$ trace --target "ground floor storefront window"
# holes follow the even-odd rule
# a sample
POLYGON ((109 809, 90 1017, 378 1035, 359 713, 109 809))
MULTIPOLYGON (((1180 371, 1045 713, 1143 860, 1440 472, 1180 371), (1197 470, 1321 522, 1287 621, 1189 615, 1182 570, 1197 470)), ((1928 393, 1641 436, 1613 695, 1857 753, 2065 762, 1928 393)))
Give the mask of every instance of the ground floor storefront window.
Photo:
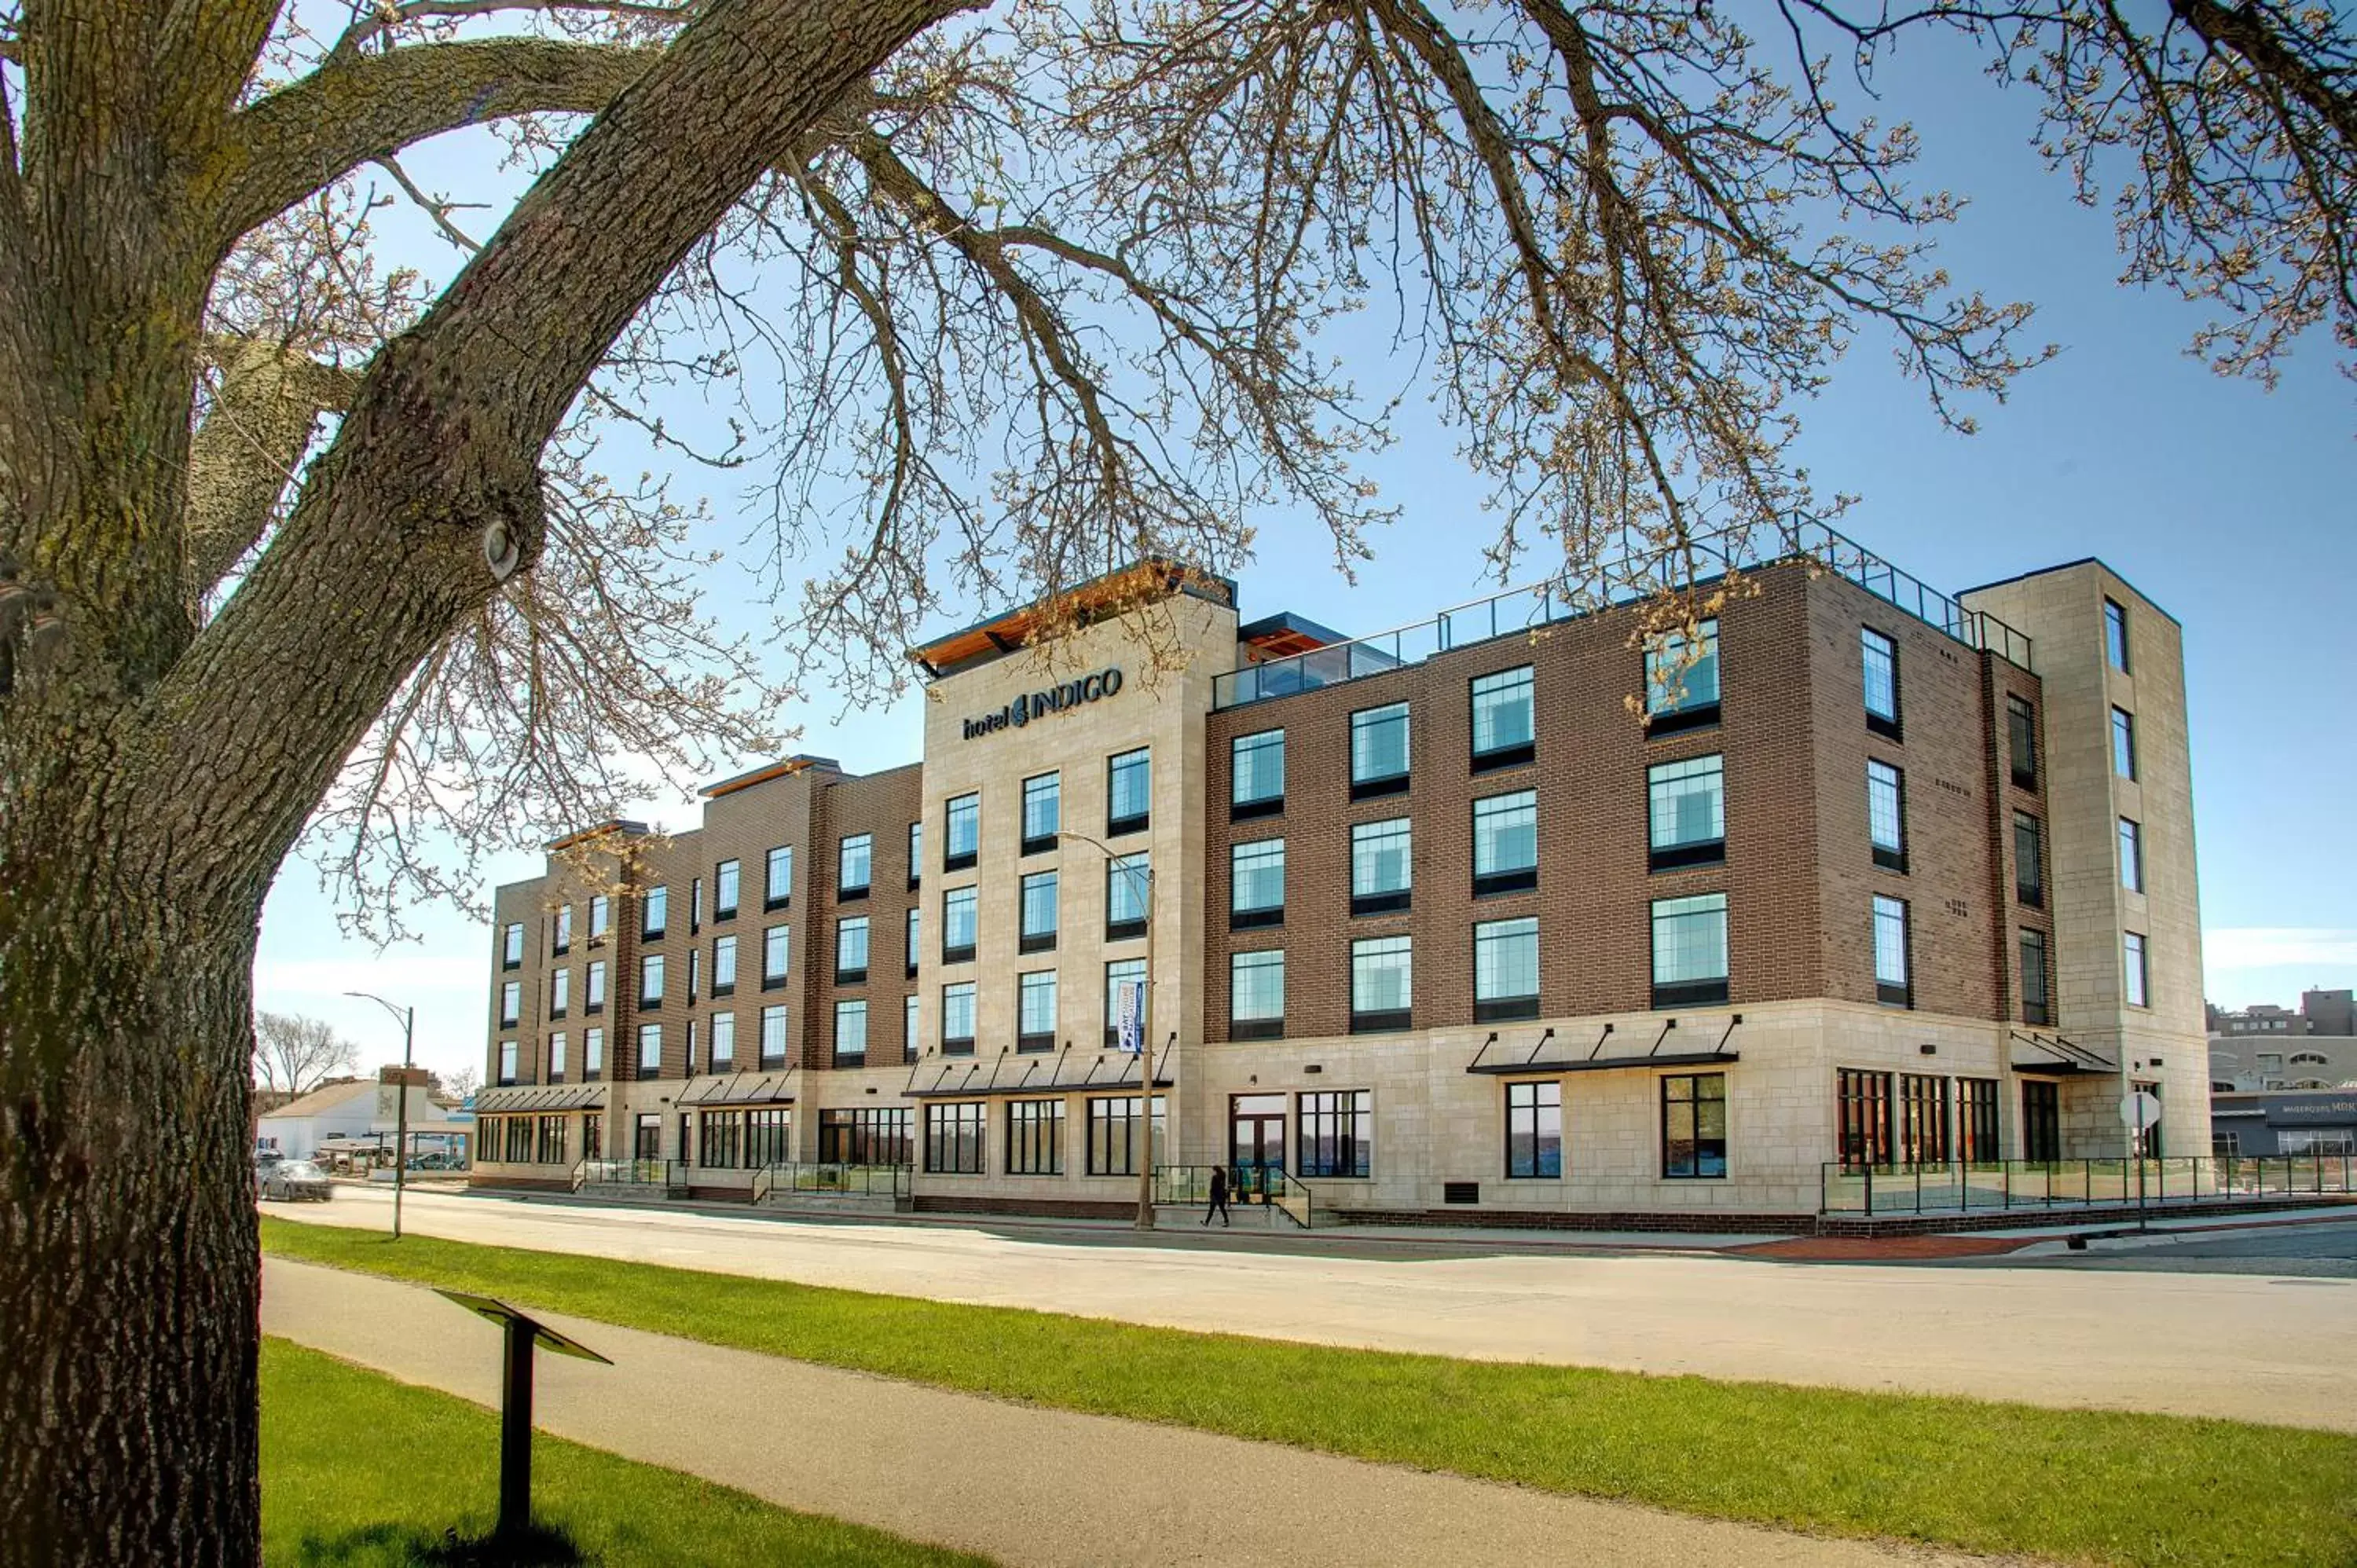
POLYGON ((1506 1176, 1512 1178, 1556 1178, 1562 1176, 1562 1085, 1555 1081, 1509 1083, 1506 1088, 1507 1146, 1506 1176))
POLYGON ((1837 1080, 1839 1159, 1845 1166, 1887 1165, 1891 1161, 1891 1073, 1841 1069, 1837 1080))
POLYGON ((982 1175, 985 1103, 981 1101, 930 1104, 925 1109, 926 1131, 926 1169, 929 1173, 982 1175))
POLYGON ((1065 1106, 1061 1100, 1008 1101, 1006 1108, 1007 1133, 1006 1166, 1008 1175, 1059 1176, 1063 1173, 1062 1140, 1065 1106))
MULTIPOLYGON (((1087 1175, 1094 1176, 1135 1176, 1138 1172, 1138 1096, 1092 1097, 1087 1103, 1088 1127, 1087 1175)), ((1168 1152, 1166 1096, 1155 1095, 1152 1105, 1151 1138, 1157 1152, 1168 1152)))
POLYGON ((866 1107, 855 1109, 824 1110, 820 1112, 819 1159, 824 1165, 904 1165, 911 1163, 912 1113, 907 1107, 866 1107))
POLYGON ((1727 1176, 1727 1128, 1726 1074, 1670 1075, 1661 1079, 1663 1176, 1673 1178, 1720 1179, 1727 1176))
POLYGON ((699 1118, 698 1139, 699 1163, 707 1169, 736 1169, 740 1162, 745 1113, 737 1111, 703 1112, 699 1118))
POLYGON ((792 1109, 782 1106, 749 1110, 745 1114, 744 1156, 747 1168, 757 1169, 791 1163, 794 1160, 791 1126, 792 1109))
POLYGON ((1357 1178, 1371 1176, 1372 1112, 1370 1090, 1305 1092, 1297 1097, 1299 1173, 1303 1177, 1357 1178))

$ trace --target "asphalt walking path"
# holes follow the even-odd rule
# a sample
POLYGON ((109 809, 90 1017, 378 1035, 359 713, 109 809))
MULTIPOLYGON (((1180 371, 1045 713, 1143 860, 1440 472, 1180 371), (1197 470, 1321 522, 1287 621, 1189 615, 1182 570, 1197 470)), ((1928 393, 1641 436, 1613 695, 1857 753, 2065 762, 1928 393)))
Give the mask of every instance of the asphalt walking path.
MULTIPOLYGON (((545 1354, 536 1359, 536 1425, 542 1430, 630 1458, 693 1473, 783 1506, 985 1554, 1006 1563, 1079 1568, 1216 1564, 1225 1568, 1443 1568, 1511 1562, 1614 1563, 1615 1568, 1682 1568, 1697 1562, 1770 1565, 1985 1564, 1986 1561, 1893 1543, 1826 1540, 1352 1460, 1168 1426, 1026 1406, 548 1314, 547 1321, 612 1359, 610 1367, 545 1354)), ((496 1331, 425 1288, 273 1258, 264 1261, 264 1331, 491 1407, 499 1402, 500 1344, 496 1331)))
MULTIPOLYGON (((1279 1240, 1179 1225, 1174 1233, 1048 1231, 1038 1228, 805 1221, 445 1194, 411 1194, 405 1228, 419 1234, 918 1297, 1044 1310, 1273 1338, 1414 1352, 1893 1391, 1947 1393, 2064 1407, 2133 1410, 2357 1432, 2357 1280, 2077 1270, 1803 1262, 1653 1251, 1609 1254, 1373 1246, 1348 1235, 1279 1240)), ((341 1187, 329 1205, 264 1206, 294 1219, 382 1229, 389 1219, 389 1194, 341 1187)))

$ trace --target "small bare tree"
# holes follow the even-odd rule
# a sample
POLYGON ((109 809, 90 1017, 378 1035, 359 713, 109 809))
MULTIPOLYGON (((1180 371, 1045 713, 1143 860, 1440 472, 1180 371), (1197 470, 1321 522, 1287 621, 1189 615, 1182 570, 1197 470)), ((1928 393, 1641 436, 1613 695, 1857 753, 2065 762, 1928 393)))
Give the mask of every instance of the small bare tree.
POLYGON ((339 1037, 328 1023, 305 1015, 264 1012, 255 1014, 253 1065, 257 1088, 291 1099, 306 1093, 331 1076, 352 1069, 358 1058, 353 1043, 339 1037))
POLYGON ((475 1093, 481 1085, 481 1072, 476 1066, 469 1063, 439 1077, 442 1087, 447 1094, 462 1101, 475 1093))

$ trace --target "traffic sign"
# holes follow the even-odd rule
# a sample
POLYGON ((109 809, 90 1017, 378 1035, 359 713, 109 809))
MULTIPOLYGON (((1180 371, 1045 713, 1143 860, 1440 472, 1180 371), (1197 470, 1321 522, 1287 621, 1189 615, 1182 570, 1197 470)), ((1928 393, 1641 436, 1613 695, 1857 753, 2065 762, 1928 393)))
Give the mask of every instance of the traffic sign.
POLYGON ((2148 1130, 2158 1122, 2161 1117, 2160 1101, 2149 1091, 2138 1090, 2120 1101, 2120 1115, 2124 1125, 2138 1131, 2148 1130))

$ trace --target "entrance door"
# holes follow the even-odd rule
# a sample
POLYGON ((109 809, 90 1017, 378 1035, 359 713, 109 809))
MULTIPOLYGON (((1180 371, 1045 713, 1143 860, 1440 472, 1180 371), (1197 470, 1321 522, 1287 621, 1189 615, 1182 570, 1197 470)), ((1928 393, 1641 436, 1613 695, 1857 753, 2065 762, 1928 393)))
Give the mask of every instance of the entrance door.
POLYGON ((1268 1175, 1285 1171, 1286 1098, 1283 1094, 1238 1095, 1232 1098, 1231 1160, 1237 1186, 1236 1197, 1239 1201, 1267 1201, 1268 1175))
POLYGON ((2027 1160, 2050 1162, 2061 1159, 2059 1084, 2051 1080, 2028 1079, 2021 1080, 2023 1123, 2023 1155, 2027 1160))
POLYGON ((660 1113, 640 1113, 636 1120, 633 1161, 661 1165, 662 1119, 660 1113))

